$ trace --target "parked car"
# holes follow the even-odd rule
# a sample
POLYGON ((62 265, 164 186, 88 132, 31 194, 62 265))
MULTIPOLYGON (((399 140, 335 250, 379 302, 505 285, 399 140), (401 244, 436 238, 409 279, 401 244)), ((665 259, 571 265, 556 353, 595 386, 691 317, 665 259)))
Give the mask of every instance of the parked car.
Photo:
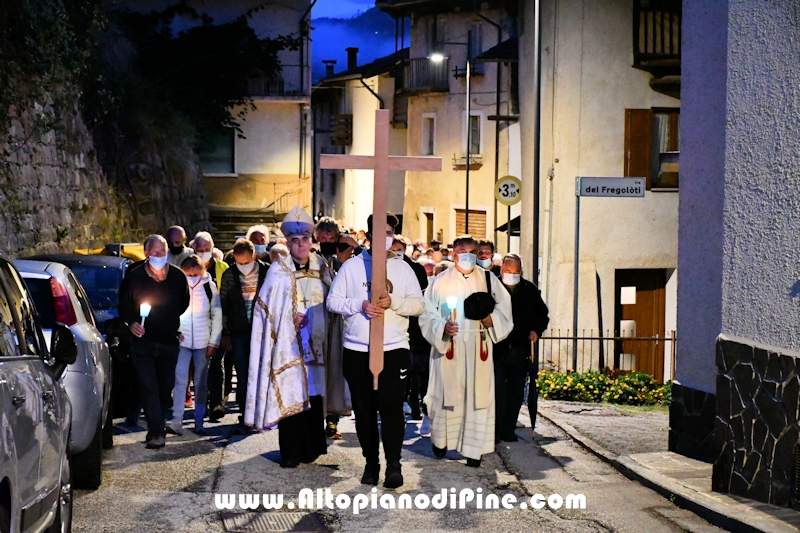
POLYGON ((38 311, 45 338, 49 339, 52 329, 56 323, 62 323, 69 327, 77 343, 78 355, 75 363, 69 366, 64 377, 64 382, 72 407, 72 428, 70 436, 70 447, 75 468, 74 479, 77 488, 97 489, 102 481, 102 454, 104 433, 107 440, 113 443, 113 423, 110 406, 111 390, 111 364, 108 346, 96 326, 96 322, 88 296, 70 269, 60 263, 44 261, 16 260, 15 264, 25 281, 38 311))
MULTIPOLYGON (((112 364, 112 417, 127 417, 131 409, 131 400, 138 392, 138 384, 131 378, 133 370, 130 365, 128 343, 129 334, 127 328, 118 316, 119 288, 124 277, 133 263, 129 258, 105 255, 58 254, 35 255, 26 259, 57 262, 69 267, 85 290, 94 311, 98 329, 102 332, 109 347, 112 364)), ((104 447, 111 448, 111 442, 104 437, 104 447)))
POLYGON ((63 324, 53 324, 51 333, 52 349, 48 350, 36 308, 23 280, 11 263, 0 254, 0 414, 3 420, 3 436, 0 440, 0 532, 70 532, 72 520, 72 479, 73 469, 69 445, 70 435, 71 405, 61 378, 67 367, 76 361, 77 347, 71 331, 63 324))

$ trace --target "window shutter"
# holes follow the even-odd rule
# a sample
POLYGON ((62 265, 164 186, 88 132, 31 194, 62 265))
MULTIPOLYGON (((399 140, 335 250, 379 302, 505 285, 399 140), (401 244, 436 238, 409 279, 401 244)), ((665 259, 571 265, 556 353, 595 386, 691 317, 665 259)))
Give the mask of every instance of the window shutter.
POLYGON ((625 109, 624 167, 624 177, 646 177, 646 189, 651 189, 652 172, 651 168, 653 111, 649 109, 625 109))
POLYGON ((469 232, 466 231, 466 209, 456 209, 456 237, 469 233, 471 235, 476 238, 486 238, 487 234, 486 229, 487 220, 486 211, 469 209, 469 232))

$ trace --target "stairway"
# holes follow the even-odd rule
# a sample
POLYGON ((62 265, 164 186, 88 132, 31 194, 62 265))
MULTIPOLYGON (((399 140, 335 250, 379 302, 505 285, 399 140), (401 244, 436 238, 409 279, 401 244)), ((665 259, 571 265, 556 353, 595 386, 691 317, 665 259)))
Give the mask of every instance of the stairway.
POLYGON ((225 252, 231 249, 237 238, 244 237, 250 227, 257 224, 263 224, 271 229, 275 227, 277 222, 273 208, 260 210, 214 207, 210 207, 209 212, 209 220, 213 229, 211 233, 215 242, 215 246, 225 252))

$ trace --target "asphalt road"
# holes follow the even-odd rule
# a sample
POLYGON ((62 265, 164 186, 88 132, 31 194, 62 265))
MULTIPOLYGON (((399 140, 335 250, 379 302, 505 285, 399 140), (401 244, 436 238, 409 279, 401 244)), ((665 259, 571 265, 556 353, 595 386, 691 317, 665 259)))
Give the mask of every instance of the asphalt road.
MULTIPOLYGON (((681 510, 657 494, 629 480, 579 447, 556 427, 540 419, 534 444, 530 440, 530 428, 517 430, 521 441, 499 445, 496 453, 485 455, 480 469, 466 467, 465 460, 452 451, 441 461, 432 456, 430 440, 417 435, 418 422, 408 422, 403 457, 404 486, 398 491, 385 491, 380 485, 375 493, 378 503, 383 494, 433 497, 444 489, 471 489, 477 497, 463 509, 371 509, 371 503, 357 515, 350 508, 314 510, 321 523, 331 531, 514 531, 579 532, 626 531, 637 532, 720 531, 686 510, 681 510), (551 495, 585 494, 585 510, 520 508, 536 494, 551 495), (476 509, 478 487, 484 498, 490 494, 516 498, 512 509, 476 509)), ((144 428, 128 428, 118 422, 114 449, 105 452, 103 483, 97 491, 78 491, 75 498, 74 523, 75 532, 225 532, 223 517, 259 518, 237 508, 227 512, 216 509, 215 494, 284 494, 284 504, 296 503, 301 489, 330 489, 333 496, 364 494, 370 503, 373 495, 359 480, 364 466, 352 418, 340 421, 341 441, 330 441, 329 452, 315 463, 288 470, 280 468, 277 430, 231 437, 235 415, 228 415, 218 424, 209 424, 209 436, 199 437, 188 431, 182 437, 168 437, 166 448, 156 451, 144 449, 144 428)), ((529 422, 524 412, 520 421, 529 422)))

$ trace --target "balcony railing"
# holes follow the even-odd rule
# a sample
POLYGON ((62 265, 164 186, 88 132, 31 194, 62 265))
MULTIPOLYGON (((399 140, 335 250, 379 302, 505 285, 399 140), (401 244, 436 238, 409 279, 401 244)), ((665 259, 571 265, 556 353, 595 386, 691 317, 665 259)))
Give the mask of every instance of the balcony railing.
POLYGON ((437 63, 427 58, 407 59, 398 66, 396 73, 395 88, 397 93, 447 92, 449 91, 449 62, 447 58, 437 63))
POLYGON ((279 98, 308 97, 310 90, 310 70, 308 66, 290 65, 284 65, 281 71, 275 75, 256 78, 249 80, 248 85, 248 94, 252 97, 258 97, 267 98, 274 97, 279 98))
POLYGON ((649 71, 657 77, 671 74, 680 75, 681 15, 681 0, 634 0, 633 25, 633 43, 634 67, 649 71))

